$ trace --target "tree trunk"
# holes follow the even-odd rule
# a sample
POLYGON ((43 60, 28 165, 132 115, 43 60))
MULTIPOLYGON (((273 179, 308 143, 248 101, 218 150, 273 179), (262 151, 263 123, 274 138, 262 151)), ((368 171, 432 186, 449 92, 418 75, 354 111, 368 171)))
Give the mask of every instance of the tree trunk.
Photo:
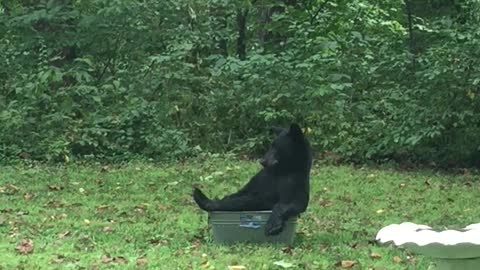
POLYGON ((246 25, 248 13, 249 12, 248 8, 243 9, 237 9, 237 25, 238 29, 237 48, 237 54, 240 60, 245 60, 246 56, 246 25))

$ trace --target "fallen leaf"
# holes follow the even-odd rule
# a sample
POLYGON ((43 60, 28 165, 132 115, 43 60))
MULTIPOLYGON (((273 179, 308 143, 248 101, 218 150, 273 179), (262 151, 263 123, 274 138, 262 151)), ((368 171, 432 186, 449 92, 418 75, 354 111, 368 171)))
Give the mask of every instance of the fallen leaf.
POLYGON ((291 268, 295 266, 293 263, 286 262, 282 260, 281 261, 277 261, 273 263, 273 264, 281 267, 286 269, 287 268, 291 268))
POLYGON ((348 269, 352 268, 358 264, 359 263, 355 261, 345 260, 346 261, 341 261, 340 266, 342 267, 340 268, 348 269))
POLYGON ((136 264, 138 266, 146 266, 148 263, 147 259, 145 257, 141 257, 137 259, 136 264))
POLYGON ((55 185, 48 185, 48 188, 52 191, 59 191, 63 189, 62 187, 55 185))
POLYGON ((320 200, 319 203, 321 206, 326 207, 330 206, 331 205, 331 201, 327 200, 320 200))
POLYGON ((206 261, 202 263, 202 267, 206 269, 210 267, 210 265, 208 261, 209 260, 206 261))
POLYGON ((63 263, 65 259, 65 256, 61 255, 59 255, 55 256, 52 260, 52 263, 59 264, 63 263))
POLYGON ((291 246, 286 247, 282 248, 282 252, 286 254, 292 255, 293 251, 293 250, 291 246))
POLYGON ((371 258, 374 259, 380 259, 382 256, 378 253, 372 252, 370 255, 371 258))
POLYGON ((103 232, 108 233, 110 233, 114 231, 115 230, 111 227, 108 226, 103 228, 103 232))
POLYGON ((158 210, 163 211, 167 210, 168 208, 168 207, 163 205, 159 205, 158 208, 158 210))
POLYGON ((244 266, 240 265, 235 265, 233 266, 228 266, 228 270, 245 270, 248 269, 244 266))
POLYGON ((3 208, 5 209, 0 209, 0 213, 8 213, 6 214, 11 213, 13 212, 13 209, 11 208, 3 208))
POLYGON ((27 194, 23 194, 25 195, 23 196, 25 200, 30 200, 34 198, 35 196, 35 194, 33 193, 25 193, 27 194))
POLYGON ((96 208, 96 209, 98 212, 102 212, 108 210, 109 206, 107 205, 101 205, 96 208))
POLYGON ((113 258, 106 256, 104 256, 101 260, 101 261, 103 264, 107 264, 113 262, 113 258))
POLYGON ((402 262, 402 260, 399 256, 395 256, 393 259, 394 262, 398 264, 402 262))
POLYGON ((113 258, 108 256, 104 256, 101 260, 102 263, 107 264, 112 263, 123 264, 127 264, 128 262, 126 258, 121 256, 117 257, 113 257, 113 258))
POLYGON ((193 243, 192 244, 192 248, 195 249, 199 249, 201 246, 202 245, 200 240, 199 239, 195 239, 193 243))
POLYGON ((125 257, 119 256, 121 257, 116 257, 114 258, 114 262, 120 264, 127 264, 128 262, 128 261, 125 257))
POLYGON ((70 235, 72 233, 69 231, 64 231, 66 232, 59 233, 58 235, 59 239, 60 237, 61 239, 66 237, 70 235))
POLYGON ((137 209, 146 210, 149 206, 149 204, 147 203, 142 203, 136 206, 137 209))
POLYGON ((52 208, 62 208, 64 205, 64 203, 60 201, 55 200, 51 200, 44 204, 45 207, 52 208))
POLYGON ((17 253, 21 254, 22 255, 26 255, 32 253, 34 248, 33 245, 33 241, 29 239, 25 239, 27 240, 22 240, 22 241, 16 248, 17 253))
POLYGON ((168 243, 168 240, 160 239, 150 239, 149 242, 154 245, 168 245, 169 241, 168 243))
POLYGON ((30 212, 19 211, 16 213, 17 215, 18 216, 28 215, 29 213, 30 212))
POLYGON ((357 249, 359 247, 359 243, 352 243, 348 245, 353 249, 357 249))
POLYGON ((16 186, 12 184, 8 184, 7 186, 1 187, 0 188, 0 193, 4 193, 8 195, 12 195, 18 192, 21 189, 16 186))

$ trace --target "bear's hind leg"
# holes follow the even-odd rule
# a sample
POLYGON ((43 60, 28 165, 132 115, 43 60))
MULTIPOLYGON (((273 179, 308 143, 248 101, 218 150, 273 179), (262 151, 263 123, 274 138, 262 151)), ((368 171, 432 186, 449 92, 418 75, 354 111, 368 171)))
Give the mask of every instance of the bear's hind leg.
POLYGON ((273 204, 264 198, 243 192, 234 194, 227 196, 222 199, 218 200, 212 200, 205 196, 201 190, 197 188, 195 188, 193 195, 195 201, 199 206, 202 209, 206 211, 249 211, 272 210, 273 204))
POLYGON ((213 202, 214 207, 214 211, 251 211, 272 210, 273 205, 263 198, 249 194, 236 195, 234 194, 213 202))

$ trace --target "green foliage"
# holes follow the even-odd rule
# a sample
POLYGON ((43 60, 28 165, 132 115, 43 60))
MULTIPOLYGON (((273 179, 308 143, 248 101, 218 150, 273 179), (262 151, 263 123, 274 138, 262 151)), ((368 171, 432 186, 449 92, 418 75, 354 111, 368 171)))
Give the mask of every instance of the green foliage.
POLYGON ((480 141, 479 94, 479 4, 473 0, 445 3, 410 0, 411 9, 399 1, 248 1, 189 0, 169 1, 25 1, 11 0, 2 2, 0 15, 0 64, 0 159, 5 160, 23 158, 54 161, 89 158, 119 160, 139 156, 158 160, 190 157, 202 151, 217 152, 258 153, 268 141, 267 126, 298 122, 310 130, 309 135, 316 152, 335 152, 344 160, 360 162, 392 160, 434 163, 444 166, 471 166, 478 162, 480 141), (242 18, 246 21, 243 37, 240 30, 242 18))

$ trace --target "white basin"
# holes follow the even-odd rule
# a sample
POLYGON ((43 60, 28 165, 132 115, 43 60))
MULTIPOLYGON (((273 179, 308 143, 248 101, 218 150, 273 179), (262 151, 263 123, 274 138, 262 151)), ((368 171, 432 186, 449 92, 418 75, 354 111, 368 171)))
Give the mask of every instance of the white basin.
POLYGON ((430 257, 435 261, 438 270, 480 270, 480 223, 470 225, 461 230, 453 230, 435 231, 429 226, 406 222, 399 224, 394 224, 384 227, 377 233, 376 240, 383 244, 390 244, 410 250, 413 252, 430 257))

